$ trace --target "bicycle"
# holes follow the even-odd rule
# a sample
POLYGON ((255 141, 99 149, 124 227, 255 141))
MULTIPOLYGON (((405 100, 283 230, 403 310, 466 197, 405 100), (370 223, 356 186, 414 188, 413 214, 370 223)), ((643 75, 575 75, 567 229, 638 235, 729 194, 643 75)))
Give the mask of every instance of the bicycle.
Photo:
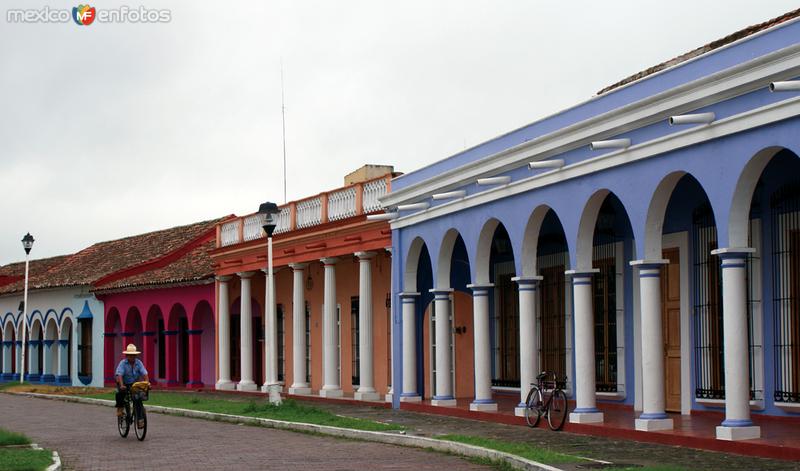
POLYGON ((560 386, 555 372, 552 373, 542 372, 537 376, 537 383, 531 383, 531 388, 527 396, 525 403, 525 419, 527 424, 531 427, 537 427, 540 420, 543 415, 547 416, 548 424, 551 430, 556 431, 560 430, 563 426, 567 416, 568 408, 567 396, 560 386), (547 377, 552 374, 552 381, 546 381, 547 377))
POLYGON ((124 438, 128 436, 132 424, 133 424, 136 437, 140 442, 145 439, 147 431, 147 419, 143 401, 149 400, 149 394, 150 384, 147 382, 135 382, 127 390, 124 399, 124 415, 117 418, 119 435, 124 438))

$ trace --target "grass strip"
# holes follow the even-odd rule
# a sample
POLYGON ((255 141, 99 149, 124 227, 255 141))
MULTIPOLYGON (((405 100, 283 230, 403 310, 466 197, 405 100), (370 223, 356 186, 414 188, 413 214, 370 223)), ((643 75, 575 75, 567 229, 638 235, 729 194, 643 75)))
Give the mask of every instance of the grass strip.
MULTIPOLYGON (((29 438, 24 435, 19 433, 13 432, 3 428, 0 428, 0 446, 17 445, 24 445, 32 443, 29 438)), ((1 466, 0 469, 4 469, 1 466)))
POLYGON ((585 461, 578 457, 557 452, 544 448, 536 447, 525 443, 502 441, 483 437, 455 434, 439 435, 435 438, 486 448, 511 454, 530 460, 542 463, 549 464, 575 463, 585 461))
MULTIPOLYGON (((303 423, 369 431, 395 431, 404 430, 402 426, 363 419, 341 416, 332 413, 312 406, 306 405, 292 399, 285 399, 280 406, 274 405, 264 400, 237 401, 205 397, 190 393, 175 393, 156 391, 150 393, 150 398, 144 405, 160 406, 234 415, 271 419, 292 422, 303 423)), ((105 393, 101 394, 81 394, 82 397, 114 400, 114 393, 105 393)))
POLYGON ((52 452, 48 450, 18 449, 0 449, 0 469, 7 471, 37 471, 44 470, 52 464, 52 452))

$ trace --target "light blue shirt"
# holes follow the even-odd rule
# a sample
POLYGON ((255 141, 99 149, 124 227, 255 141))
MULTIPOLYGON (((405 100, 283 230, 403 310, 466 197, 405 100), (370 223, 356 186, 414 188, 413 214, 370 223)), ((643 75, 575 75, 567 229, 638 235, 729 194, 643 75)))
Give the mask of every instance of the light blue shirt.
POLYGON ((119 364, 115 372, 115 376, 122 376, 123 384, 131 384, 148 374, 148 373, 144 366, 142 361, 137 358, 132 366, 127 359, 123 359, 119 364))

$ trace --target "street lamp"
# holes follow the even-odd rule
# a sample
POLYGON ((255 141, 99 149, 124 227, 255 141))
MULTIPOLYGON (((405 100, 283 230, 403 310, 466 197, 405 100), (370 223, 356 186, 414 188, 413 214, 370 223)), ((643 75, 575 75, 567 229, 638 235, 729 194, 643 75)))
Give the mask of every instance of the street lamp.
POLYGON ((277 225, 277 218, 280 210, 276 204, 271 202, 265 202, 260 205, 258 214, 263 215, 263 229, 267 236, 268 253, 267 257, 268 261, 267 282, 268 304, 267 330, 268 336, 265 351, 270 352, 267 361, 267 379, 264 386, 264 390, 269 393, 269 402, 279 404, 281 400, 277 376, 277 327, 273 265, 272 236, 277 225))
POLYGON ((25 263, 24 291, 23 298, 23 322, 22 341, 21 364, 20 384, 24 381, 25 372, 26 352, 27 318, 27 307, 29 268, 29 255, 34 242, 34 237, 29 233, 26 234, 21 241, 26 254, 25 263))

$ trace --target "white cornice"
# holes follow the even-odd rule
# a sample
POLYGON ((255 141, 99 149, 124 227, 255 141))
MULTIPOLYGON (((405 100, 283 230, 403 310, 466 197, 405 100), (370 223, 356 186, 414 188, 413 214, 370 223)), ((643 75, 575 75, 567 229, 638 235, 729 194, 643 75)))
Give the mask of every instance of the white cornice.
MULTIPOLYGON (((587 145, 593 140, 605 139, 664 120, 673 115, 684 113, 741 95, 766 86, 772 81, 792 78, 800 75, 800 44, 796 44, 638 101, 565 127, 483 158, 446 171, 405 188, 395 190, 380 199, 384 207, 425 200, 435 193, 456 189, 474 182, 477 178, 497 175, 527 165, 529 161, 546 159, 587 145)), ((400 225, 399 218, 392 226, 400 225)), ((437 208, 433 208, 424 212, 429 213, 437 208)))
POLYGON ((575 163, 558 170, 543 173, 513 182, 505 186, 490 189, 470 195, 462 199, 433 207, 433 208, 394 220, 391 224, 392 229, 398 229, 496 200, 531 191, 539 188, 655 156, 677 149, 693 145, 800 115, 800 96, 791 99, 771 104, 722 119, 708 125, 698 126, 657 138, 625 149, 575 163))

